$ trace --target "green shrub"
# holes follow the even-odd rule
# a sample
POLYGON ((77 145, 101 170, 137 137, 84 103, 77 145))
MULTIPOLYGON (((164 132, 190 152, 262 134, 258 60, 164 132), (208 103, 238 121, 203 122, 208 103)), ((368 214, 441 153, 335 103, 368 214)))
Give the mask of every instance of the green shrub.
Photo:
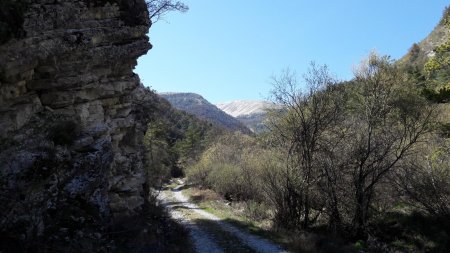
MULTIPOLYGON (((268 189, 265 177, 268 171, 278 170, 281 165, 278 156, 278 151, 266 149, 256 142, 256 139, 239 133, 229 133, 219 137, 216 142, 206 149, 198 162, 188 168, 186 174, 190 182, 201 186, 210 188, 229 200, 237 200, 252 201, 261 205, 269 205, 268 199, 265 193, 268 189)), ((250 216, 255 216, 260 217, 266 215, 256 210, 260 207, 253 205, 249 207, 250 216)))
POLYGON ((216 191, 222 195, 228 200, 234 200, 241 199, 246 193, 244 192, 245 186, 241 174, 240 168, 236 166, 229 164, 215 165, 212 170, 208 175, 207 180, 212 187, 216 191))
POLYGON ((192 166, 187 169, 186 175, 191 183, 197 184, 201 186, 209 186, 208 181, 207 182, 208 175, 211 171, 210 167, 206 166, 205 166, 199 162, 199 163, 192 166))
POLYGON ((249 219, 259 221, 264 220, 270 218, 270 211, 269 213, 270 208, 264 203, 262 202, 258 202, 250 200, 246 202, 245 214, 249 219))
POLYGON ((438 89, 424 88, 422 91, 422 95, 427 98, 427 99, 436 103, 444 103, 450 101, 450 88, 448 85, 438 89))

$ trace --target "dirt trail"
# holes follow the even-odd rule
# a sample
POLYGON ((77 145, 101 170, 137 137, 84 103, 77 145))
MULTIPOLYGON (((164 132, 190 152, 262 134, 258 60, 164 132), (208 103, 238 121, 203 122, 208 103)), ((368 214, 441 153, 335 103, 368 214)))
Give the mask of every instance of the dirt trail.
POLYGON ((259 252, 263 253, 282 252, 287 252, 279 246, 259 237, 250 234, 228 223, 223 221, 218 217, 201 209, 196 205, 190 202, 188 198, 182 194, 182 190, 184 185, 180 185, 175 188, 162 191, 159 196, 159 200, 169 211, 172 217, 180 221, 183 225, 187 227, 194 244, 196 251, 200 253, 213 252, 259 252), (217 227, 213 231, 201 225, 200 221, 208 221, 209 226, 217 227), (223 241, 228 239, 228 243, 223 241), (224 239, 228 234, 228 238, 224 239), (229 240, 233 242, 230 244, 229 240))
POLYGON ((172 218, 177 220, 184 226, 188 229, 189 233, 194 244, 194 246, 198 253, 206 253, 210 252, 215 253, 220 253, 224 252, 208 235, 193 222, 189 219, 188 219, 180 212, 175 209, 173 204, 170 203, 170 198, 165 190, 158 195, 158 199, 159 199, 162 205, 168 208, 170 214, 172 218))

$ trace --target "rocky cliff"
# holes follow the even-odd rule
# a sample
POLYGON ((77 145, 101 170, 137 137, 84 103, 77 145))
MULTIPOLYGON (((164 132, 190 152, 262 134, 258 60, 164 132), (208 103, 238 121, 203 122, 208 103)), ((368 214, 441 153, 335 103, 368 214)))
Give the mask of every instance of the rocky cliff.
POLYGON ((140 83, 139 77, 132 71, 137 63, 137 59, 151 48, 146 35, 150 26, 145 0, 5 0, 0 11, 0 159, 0 251, 57 251, 69 248, 75 251, 109 251, 115 247, 110 224, 142 212, 148 191, 143 152, 141 145, 142 137, 146 130, 148 109, 143 105, 151 103, 152 95, 140 83))

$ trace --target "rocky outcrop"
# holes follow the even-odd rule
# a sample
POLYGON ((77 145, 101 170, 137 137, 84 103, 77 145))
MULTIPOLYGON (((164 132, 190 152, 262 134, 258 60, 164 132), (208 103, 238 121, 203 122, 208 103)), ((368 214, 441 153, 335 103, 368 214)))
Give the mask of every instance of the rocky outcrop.
POLYGON ((139 77, 132 71, 137 63, 137 59, 151 48, 146 35, 150 25, 144 0, 33 0, 11 1, 7 0, 0 16, 4 18, 0 24, 4 28, 12 25, 8 39, 2 38, 0 49, 0 199, 2 204, 0 208, 0 251, 36 248, 40 251, 56 251, 70 247, 75 251, 97 250, 110 251, 114 246, 109 225, 125 217, 133 216, 142 211, 148 189, 141 142, 147 126, 146 110, 141 107, 150 100, 149 93, 140 83, 139 77))
POLYGON ((410 51, 396 62, 401 66, 408 66, 417 67, 421 70, 426 62, 431 58, 429 57, 434 57, 436 53, 435 50, 438 46, 443 44, 449 41, 450 35, 450 30, 446 21, 448 22, 450 14, 450 9, 448 6, 444 11, 442 17, 440 21, 428 35, 427 37, 426 37, 418 43, 414 43, 409 50, 410 51))

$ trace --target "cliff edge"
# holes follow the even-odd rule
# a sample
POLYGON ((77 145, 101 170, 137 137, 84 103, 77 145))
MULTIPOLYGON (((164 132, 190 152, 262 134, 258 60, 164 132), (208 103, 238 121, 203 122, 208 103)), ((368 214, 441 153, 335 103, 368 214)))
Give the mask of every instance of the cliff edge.
POLYGON ((146 35, 151 24, 144 0, 6 0, 0 12, 0 199, 0 251, 60 251, 70 248, 76 250, 111 251, 116 243, 111 238, 111 224, 143 212, 148 192, 148 186, 143 150, 141 143, 147 127, 149 108, 144 107, 156 97, 141 85, 139 78, 133 71, 139 56, 147 53, 151 46, 146 35))

